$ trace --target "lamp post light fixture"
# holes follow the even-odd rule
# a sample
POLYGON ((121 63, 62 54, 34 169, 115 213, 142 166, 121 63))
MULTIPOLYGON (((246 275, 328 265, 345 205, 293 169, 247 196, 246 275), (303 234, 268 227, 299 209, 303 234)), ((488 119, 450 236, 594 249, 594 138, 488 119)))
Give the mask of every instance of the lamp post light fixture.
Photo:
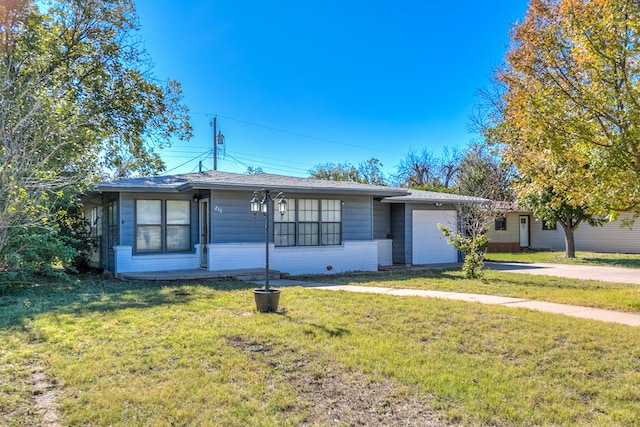
POLYGON ((265 189, 258 191, 254 191, 252 199, 250 201, 250 208, 255 217, 257 213, 261 212, 265 220, 265 284, 264 289, 258 289, 254 290, 258 311, 265 312, 271 312, 276 311, 280 292, 279 290, 273 290, 270 288, 269 277, 269 235, 270 229, 269 224, 271 212, 270 206, 277 202, 278 207, 278 211, 282 217, 287 212, 287 202, 284 193, 278 192, 275 196, 271 197, 271 190, 265 189))

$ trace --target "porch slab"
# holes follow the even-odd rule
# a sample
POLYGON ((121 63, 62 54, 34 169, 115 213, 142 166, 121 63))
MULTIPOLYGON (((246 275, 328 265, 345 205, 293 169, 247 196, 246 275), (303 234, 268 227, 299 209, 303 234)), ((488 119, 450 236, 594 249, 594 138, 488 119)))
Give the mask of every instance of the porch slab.
MULTIPOLYGON (((233 279, 242 280, 264 278, 265 272, 264 268, 249 268, 247 269, 238 269, 210 271, 203 269, 173 270, 169 271, 137 272, 120 273, 118 277, 125 280, 167 281, 209 279, 233 279)), ((269 270, 270 278, 279 278, 287 274, 276 270, 269 270)))

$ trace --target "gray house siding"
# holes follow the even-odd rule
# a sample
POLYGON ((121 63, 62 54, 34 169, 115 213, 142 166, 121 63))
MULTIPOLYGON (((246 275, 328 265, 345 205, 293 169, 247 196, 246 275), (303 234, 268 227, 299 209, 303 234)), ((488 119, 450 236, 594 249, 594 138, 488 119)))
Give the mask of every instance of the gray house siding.
POLYGON ((405 204, 390 204, 390 214, 391 218, 390 225, 391 235, 393 240, 392 247, 392 260, 393 264, 407 264, 407 255, 405 251, 406 243, 405 227, 406 221, 405 208, 405 204))
POLYGON ((391 205, 383 203, 373 200, 373 239, 387 239, 391 234, 391 205))
MULTIPOLYGON (((211 230, 213 243, 239 243, 244 242, 249 243, 264 242, 264 221, 261 213, 255 216, 250 212, 249 204, 252 194, 248 192, 244 193, 228 191, 213 191, 213 196, 211 204, 212 214, 211 230)), ((321 199, 334 199, 342 201, 342 228, 343 240, 371 240, 373 235, 373 228, 371 210, 371 196, 351 196, 324 194, 320 195, 293 193, 286 193, 287 199, 294 200, 314 198, 321 199)), ((269 240, 273 242, 273 233, 269 232, 269 240)), ((273 230, 273 221, 270 217, 270 229, 273 230)))
POLYGON ((343 240, 369 240, 373 239, 373 218, 371 208, 372 196, 348 196, 322 197, 326 199, 333 198, 343 200, 342 210, 343 232, 343 240))
POLYGON ((212 243, 239 243, 243 242, 250 243, 264 242, 264 220, 262 214, 253 215, 250 210, 250 200, 253 194, 249 191, 243 192, 214 190, 212 193, 212 198, 210 202, 211 216, 211 235, 210 239, 212 243))

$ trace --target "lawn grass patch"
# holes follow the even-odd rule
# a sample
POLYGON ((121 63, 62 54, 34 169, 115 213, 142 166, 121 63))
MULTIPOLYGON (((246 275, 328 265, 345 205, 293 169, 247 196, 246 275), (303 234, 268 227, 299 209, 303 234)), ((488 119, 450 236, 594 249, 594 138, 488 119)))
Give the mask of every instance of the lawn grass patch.
POLYGON ((529 251, 515 252, 486 253, 486 261, 503 261, 533 263, 575 264, 602 266, 634 268, 640 268, 640 254, 601 253, 581 251, 576 251, 576 258, 565 258, 565 251, 549 251, 527 250, 529 251))
POLYGON ((458 292, 505 296, 606 309, 635 313, 640 313, 640 285, 611 283, 599 281, 512 273, 489 270, 484 271, 484 277, 480 279, 466 279, 461 271, 450 269, 423 269, 421 270, 400 270, 371 273, 356 273, 326 276, 307 276, 299 278, 312 281, 348 285, 383 287, 403 289, 414 289, 458 292))
POLYGON ((75 286, 45 289, 22 289, 2 298, 3 310, 0 316, 0 405, 0 425, 17 426, 39 424, 37 412, 30 407, 33 400, 29 376, 35 364, 43 368, 50 382, 60 391, 58 403, 61 425, 218 425, 241 426, 312 425, 442 425, 447 423, 469 425, 631 425, 640 423, 640 329, 517 309, 421 298, 325 291, 295 287, 283 289, 280 314, 256 314, 250 287, 240 282, 195 282, 152 284, 86 279, 75 286), (31 302, 28 308, 21 303, 26 296, 31 302))

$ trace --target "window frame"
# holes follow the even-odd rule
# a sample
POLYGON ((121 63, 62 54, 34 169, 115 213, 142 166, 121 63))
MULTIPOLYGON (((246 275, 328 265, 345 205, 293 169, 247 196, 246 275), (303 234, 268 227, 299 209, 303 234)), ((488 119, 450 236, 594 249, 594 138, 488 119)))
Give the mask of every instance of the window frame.
POLYGON ((164 201, 165 216, 164 221, 164 246, 165 252, 189 252, 191 249, 191 201, 187 200, 173 199, 169 199, 164 201), (169 216, 169 203, 182 204, 186 204, 187 208, 185 222, 180 223, 179 221, 174 219, 172 223, 170 223, 169 216), (186 228, 186 245, 176 248, 169 248, 170 240, 169 238, 170 234, 169 230, 183 230, 183 234, 186 228))
POLYGON ((499 216, 495 218, 494 223, 494 230, 497 231, 506 231, 507 229, 507 217, 505 216, 499 216))
POLYGON ((192 204, 190 200, 180 199, 134 199, 134 252, 140 254, 182 253, 187 253, 192 251, 192 204), (149 249, 141 248, 139 244, 139 233, 140 227, 157 229, 159 231, 160 241, 158 247, 149 249), (138 217, 141 210, 140 204, 145 202, 159 202, 160 211, 159 214, 159 222, 140 222, 142 218, 138 217), (187 209, 186 216, 182 222, 175 220, 171 221, 168 205, 175 203, 185 204, 187 209), (186 231, 187 243, 183 247, 172 248, 169 236, 172 230, 176 230, 181 229, 186 231))
POLYGON ((108 247, 111 248, 115 246, 119 245, 119 204, 117 200, 112 200, 107 203, 107 217, 108 247))
POLYGON ((297 206, 296 199, 287 199, 287 211, 282 215, 274 209, 273 216, 273 242, 276 247, 290 247, 297 246, 297 206), (286 228, 285 232, 282 231, 286 228))
POLYGON ((552 226, 548 226, 546 221, 542 221, 542 230, 546 231, 550 231, 557 230, 557 222, 552 226))
POLYGON ((276 247, 303 247, 326 246, 342 246, 342 209, 343 201, 338 199, 304 198, 298 199, 288 199, 288 212, 283 216, 274 210, 273 217, 273 242, 276 247), (334 229, 329 233, 330 228, 334 229))

